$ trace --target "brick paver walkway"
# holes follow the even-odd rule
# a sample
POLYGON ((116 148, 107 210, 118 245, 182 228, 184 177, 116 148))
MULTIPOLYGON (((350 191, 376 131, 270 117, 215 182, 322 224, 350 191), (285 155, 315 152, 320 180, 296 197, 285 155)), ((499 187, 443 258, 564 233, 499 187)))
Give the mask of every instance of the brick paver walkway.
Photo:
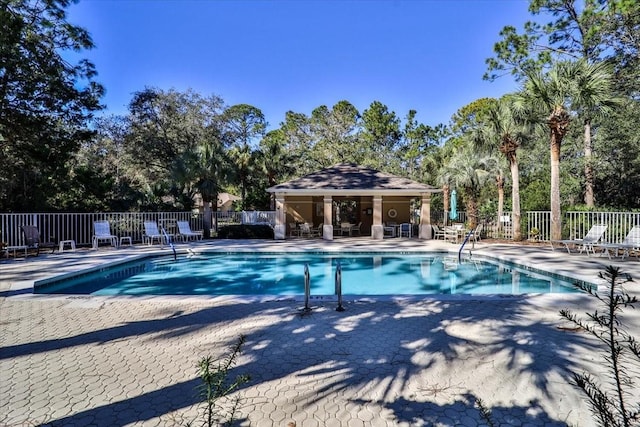
MULTIPOLYGON (((603 358, 590 336, 564 328, 557 311, 568 306, 580 314, 595 307, 591 298, 583 295, 546 296, 389 298, 359 300, 347 299, 344 312, 337 312, 333 301, 316 302, 311 313, 303 313, 301 301, 261 301, 257 299, 154 297, 150 298, 62 297, 34 296, 20 290, 21 284, 43 274, 47 267, 69 264, 77 255, 62 255, 0 264, 0 371, 0 426, 148 426, 201 425, 203 408, 198 393, 197 363, 203 356, 224 357, 242 334, 247 339, 232 375, 249 374, 252 379, 232 396, 240 398, 237 426, 285 426, 293 420, 299 426, 485 426, 475 402, 480 398, 492 411, 496 425, 538 426, 595 425, 581 393, 567 382, 572 373, 587 370, 602 374, 603 358)), ((490 247, 492 256, 518 257, 528 263, 542 262, 559 270, 579 269, 584 276, 593 273, 609 260, 563 254, 544 248, 517 248, 505 245, 490 247)), ((626 319, 634 332, 640 331, 640 316, 633 313, 626 319)), ((639 262, 629 259, 622 265, 640 273, 639 262)), ((118 256, 116 250, 101 256, 118 256)))

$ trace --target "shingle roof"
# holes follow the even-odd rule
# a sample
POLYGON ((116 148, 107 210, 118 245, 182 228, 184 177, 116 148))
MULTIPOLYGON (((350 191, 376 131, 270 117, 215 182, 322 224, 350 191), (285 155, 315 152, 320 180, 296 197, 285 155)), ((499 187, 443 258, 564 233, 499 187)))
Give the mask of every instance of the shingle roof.
POLYGON ((336 165, 269 188, 268 192, 297 192, 322 191, 329 192, 354 190, 359 191, 393 191, 402 190, 417 193, 441 191, 431 186, 414 181, 404 177, 400 177, 373 169, 359 166, 355 164, 346 163, 336 165))

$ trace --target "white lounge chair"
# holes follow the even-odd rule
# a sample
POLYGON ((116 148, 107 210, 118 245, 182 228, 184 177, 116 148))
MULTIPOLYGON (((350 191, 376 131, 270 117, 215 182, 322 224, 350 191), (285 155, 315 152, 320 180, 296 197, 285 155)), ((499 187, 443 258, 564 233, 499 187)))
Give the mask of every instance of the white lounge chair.
POLYGON ((445 231, 444 229, 440 229, 439 226, 434 224, 433 226, 432 224, 433 234, 433 239, 437 240, 442 239, 444 240, 445 238, 445 231))
POLYGON ((117 236, 112 234, 110 230, 110 223, 105 220, 101 221, 94 221, 94 234, 92 238, 92 248, 97 250, 100 241, 109 241, 113 247, 117 247, 118 243, 117 236))
POLYGON ((594 245, 594 248, 601 248, 607 255, 610 260, 611 258, 611 252, 614 252, 614 256, 619 256, 619 252, 622 251, 622 259, 630 256, 630 252, 634 251, 637 259, 640 251, 640 226, 633 226, 621 243, 603 243, 594 245))
POLYGON ((147 243, 151 246, 156 239, 162 248, 165 242, 165 235, 159 231, 158 224, 154 221, 144 221, 144 233, 142 237, 143 243, 147 243))
POLYGON ((554 243, 563 245, 566 249, 568 253, 571 253, 571 247, 574 247, 579 250, 579 253, 585 252, 589 255, 589 252, 594 253, 594 245, 598 243, 606 231, 608 226, 604 224, 596 224, 598 225, 593 225, 586 235, 581 239, 553 240, 550 241, 552 249, 554 251, 554 243))
POLYGON ((178 229, 178 233, 176 237, 180 237, 184 241, 188 241, 191 237, 195 240, 202 240, 203 236, 203 232, 201 231, 195 232, 191 230, 190 225, 188 221, 176 221, 178 229))

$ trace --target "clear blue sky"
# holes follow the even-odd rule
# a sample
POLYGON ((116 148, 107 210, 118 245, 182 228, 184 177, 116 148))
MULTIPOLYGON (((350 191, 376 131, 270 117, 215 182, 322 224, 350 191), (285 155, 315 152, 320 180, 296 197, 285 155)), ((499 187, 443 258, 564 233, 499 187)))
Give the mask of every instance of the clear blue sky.
POLYGON ((80 55, 93 61, 99 73, 97 80, 105 85, 107 113, 124 114, 133 93, 147 86, 163 89, 194 90, 203 95, 220 95, 228 105, 247 103, 262 109, 272 129, 278 127, 289 110, 309 115, 319 105, 331 106, 341 100, 348 100, 361 112, 377 99, 403 119, 411 108, 418 111, 418 121, 431 126, 447 122, 458 109, 478 98, 495 97, 516 90, 517 86, 509 76, 492 83, 481 80, 502 26, 513 25, 519 28, 529 19, 528 0, 317 0, 192 1, 188 0, 82 0, 69 9, 69 21, 88 29, 97 48, 80 55))

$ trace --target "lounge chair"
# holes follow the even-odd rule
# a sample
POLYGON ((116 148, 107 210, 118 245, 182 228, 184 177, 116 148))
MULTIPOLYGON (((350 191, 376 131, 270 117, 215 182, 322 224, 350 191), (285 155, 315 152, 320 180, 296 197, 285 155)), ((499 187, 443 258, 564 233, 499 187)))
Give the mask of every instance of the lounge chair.
POLYGON ((118 243, 117 236, 113 235, 110 230, 110 225, 108 221, 101 220, 103 221, 94 221, 94 234, 92 238, 92 248, 97 250, 99 245, 99 241, 109 241, 113 247, 117 247, 118 243))
POLYGON ((401 225, 400 223, 399 233, 399 237, 401 237, 405 236, 409 238, 411 237, 411 224, 407 223, 402 223, 401 225))
POLYGON ((438 227, 438 225, 434 225, 432 226, 433 232, 433 239, 437 240, 442 239, 444 240, 445 238, 445 230, 438 227))
POLYGON ((203 232, 199 231, 195 232, 191 230, 190 225, 188 221, 176 221, 177 226, 179 231, 176 237, 179 237, 183 239, 183 241, 187 241, 191 238, 194 238, 194 240, 202 240, 203 236, 203 232))
POLYGON ((640 251, 640 226, 633 226, 621 243, 603 243, 592 245, 596 248, 601 248, 607 255, 610 260, 611 258, 611 252, 614 252, 614 256, 618 256, 620 251, 622 251, 622 259, 630 256, 630 252, 634 251, 637 259, 640 251))
POLYGON ((589 252, 594 253, 594 245, 600 241, 606 231, 608 226, 603 224, 596 224, 598 225, 593 225, 586 235, 581 239, 553 240, 550 241, 552 250, 554 250, 554 244, 559 244, 564 246, 569 254, 572 246, 579 250, 579 253, 585 252, 589 255, 589 252))
POLYGON ((157 239, 162 249, 165 239, 165 235, 159 231, 158 224, 154 221, 144 221, 144 233, 142 237, 143 243, 147 242, 150 246, 157 239))
POLYGON ((41 248, 52 248, 51 254, 54 252, 58 245, 56 243, 49 241, 45 242, 41 241, 39 229, 35 226, 29 225, 22 225, 21 230, 23 234, 25 246, 25 256, 27 249, 36 249, 36 257, 39 253, 41 248))

